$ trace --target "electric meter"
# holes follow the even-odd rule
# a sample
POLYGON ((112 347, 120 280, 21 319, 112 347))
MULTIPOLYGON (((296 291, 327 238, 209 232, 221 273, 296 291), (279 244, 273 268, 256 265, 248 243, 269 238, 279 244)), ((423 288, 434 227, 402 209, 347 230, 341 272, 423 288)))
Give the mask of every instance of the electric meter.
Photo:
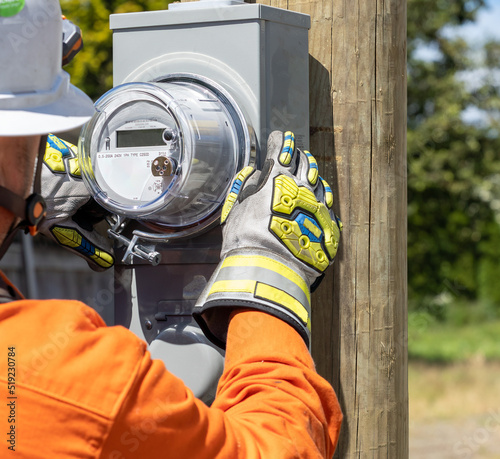
POLYGON ((251 152, 250 132, 242 112, 230 96, 214 82, 194 75, 171 75, 154 82, 140 83, 127 83, 113 88, 96 102, 96 113, 82 131, 79 151, 82 174, 87 186, 98 203, 114 214, 140 221, 147 226, 162 230, 181 231, 184 236, 207 228, 218 219, 220 207, 235 174, 250 162, 251 152))

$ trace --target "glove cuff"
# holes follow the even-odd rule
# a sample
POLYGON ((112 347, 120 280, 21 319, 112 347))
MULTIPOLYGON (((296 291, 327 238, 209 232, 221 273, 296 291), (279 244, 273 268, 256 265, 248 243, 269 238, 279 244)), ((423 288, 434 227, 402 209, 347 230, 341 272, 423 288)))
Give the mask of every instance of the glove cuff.
POLYGON ((309 347, 310 339, 310 314, 311 310, 310 287, 303 274, 290 267, 290 262, 276 254, 263 251, 254 251, 236 250, 228 253, 220 263, 198 300, 193 312, 194 317, 208 338, 221 348, 225 348, 230 313, 237 309, 253 309, 268 313, 282 319, 297 330, 309 347))

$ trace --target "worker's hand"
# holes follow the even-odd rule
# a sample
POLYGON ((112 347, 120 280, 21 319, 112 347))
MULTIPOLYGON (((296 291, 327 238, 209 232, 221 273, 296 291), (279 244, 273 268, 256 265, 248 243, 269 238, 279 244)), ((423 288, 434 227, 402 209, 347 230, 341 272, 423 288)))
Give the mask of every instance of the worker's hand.
POLYGON ((91 268, 97 271, 102 271, 111 267, 114 263, 111 240, 97 231, 93 225, 108 226, 104 219, 107 214, 91 197, 81 178, 75 146, 53 135, 49 135, 45 154, 43 159, 41 191, 47 205, 47 214, 45 219, 39 226, 39 231, 62 246, 72 251, 86 260, 91 268))
POLYGON ((236 177, 222 209, 223 239, 221 262, 204 290, 195 307, 194 316, 207 336, 218 345, 224 348, 230 312, 237 308, 256 309, 269 313, 282 319, 295 328, 309 346, 310 336, 310 290, 332 262, 336 254, 342 225, 332 211, 333 195, 328 183, 319 176, 317 164, 311 153, 295 149, 293 133, 274 131, 268 139, 268 154, 262 171, 256 171, 251 167, 244 168, 236 177))

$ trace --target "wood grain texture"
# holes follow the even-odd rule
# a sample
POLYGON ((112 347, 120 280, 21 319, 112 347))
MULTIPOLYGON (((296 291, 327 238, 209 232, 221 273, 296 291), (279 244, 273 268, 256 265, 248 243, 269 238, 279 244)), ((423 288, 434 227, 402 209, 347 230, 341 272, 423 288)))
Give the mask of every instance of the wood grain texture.
POLYGON ((406 0, 336 0, 330 1, 272 0, 262 3, 310 14, 312 21, 310 33, 310 102, 311 152, 317 157, 321 172, 336 192, 336 208, 344 224, 341 246, 335 265, 313 297, 313 354, 319 372, 329 380, 336 389, 345 417, 335 458, 380 458, 403 459, 408 457, 407 328, 406 201, 406 0))
POLYGON ((341 245, 334 265, 313 297, 313 336, 312 351, 318 370, 336 389, 345 418, 335 458, 377 458, 404 459, 408 457, 407 321, 406 206, 406 0, 265 0, 260 3, 310 14, 312 25, 309 35, 311 152, 317 157, 322 176, 330 183, 335 193, 335 207, 344 224, 341 245))

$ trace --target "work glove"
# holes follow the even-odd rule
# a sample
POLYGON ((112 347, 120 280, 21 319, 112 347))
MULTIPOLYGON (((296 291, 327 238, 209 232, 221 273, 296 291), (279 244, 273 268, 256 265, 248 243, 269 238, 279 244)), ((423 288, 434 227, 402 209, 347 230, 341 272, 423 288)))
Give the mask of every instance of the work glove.
POLYGON ((268 139, 268 154, 261 172, 247 166, 237 174, 222 209, 223 239, 220 262, 197 302, 193 312, 195 318, 208 338, 224 349, 230 314, 236 309, 251 309, 263 311, 280 318, 296 329, 309 347, 310 342, 311 314, 310 290, 333 261, 337 251, 342 225, 331 209, 333 202, 333 194, 327 182, 318 175, 318 168, 315 158, 308 152, 295 149, 294 133, 274 131, 268 139))
POLYGON ((42 195, 46 202, 47 208, 46 217, 39 226, 39 232, 53 240, 58 244, 84 258, 92 269, 96 271, 103 271, 114 265, 114 259, 112 249, 112 241, 97 231, 94 226, 99 224, 107 227, 105 219, 107 212, 94 201, 87 190, 81 177, 75 146, 53 135, 48 135, 47 146, 43 159, 41 185, 42 195))

